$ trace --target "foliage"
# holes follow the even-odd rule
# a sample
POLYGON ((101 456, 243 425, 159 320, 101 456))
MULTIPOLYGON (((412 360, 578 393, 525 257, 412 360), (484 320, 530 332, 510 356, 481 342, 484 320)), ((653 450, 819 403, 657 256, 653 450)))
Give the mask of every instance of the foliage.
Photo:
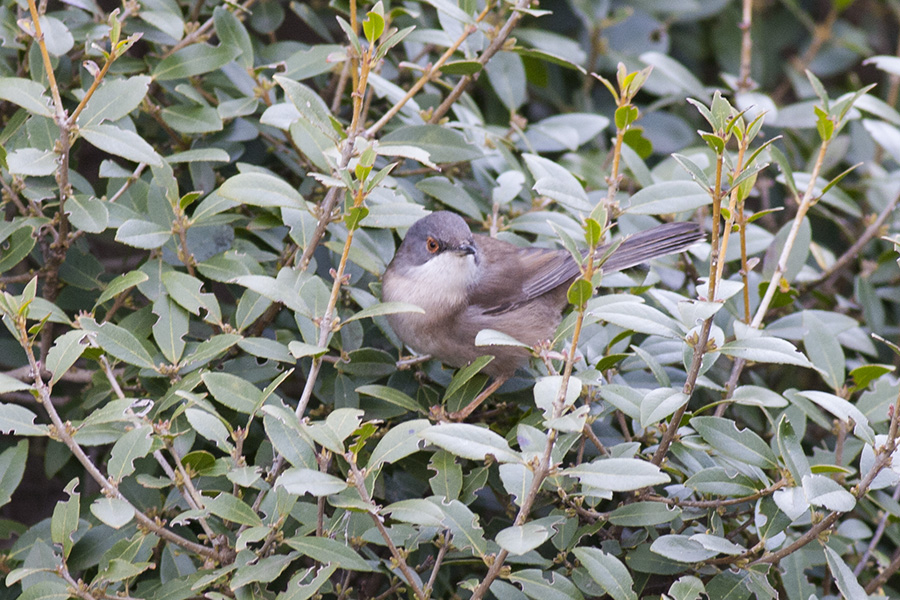
MULTIPOLYGON (((58 3, 4 0, 0 6, 0 180, 5 219, 0 227, 0 369, 0 488, 3 598, 370 598, 719 598, 899 597, 900 467, 891 464, 898 442, 897 326, 900 273, 897 266, 900 59, 892 56, 899 11, 893 2, 783 3, 741 7, 735 2, 669 3, 424 1, 402 3, 132 0, 112 12, 89 0, 58 3), (408 355, 383 317, 418 307, 379 301, 379 280, 403 233, 426 209, 454 209, 477 228, 518 244, 567 247, 583 263, 556 339, 465 423, 432 422, 428 416, 465 407, 486 384, 482 360, 456 372, 408 355), (600 243, 671 219, 700 221, 711 236, 684 256, 659 259, 649 270, 600 276, 600 243), (51 512, 34 515, 20 485, 45 476, 44 496, 61 495, 51 512)), ((487 331, 484 348, 516 341, 487 331)))

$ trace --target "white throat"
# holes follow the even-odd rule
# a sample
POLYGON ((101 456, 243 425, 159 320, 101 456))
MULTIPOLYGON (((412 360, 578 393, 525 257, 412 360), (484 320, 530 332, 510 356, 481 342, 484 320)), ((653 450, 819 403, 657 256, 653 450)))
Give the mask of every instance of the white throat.
POLYGON ((467 301, 468 289, 477 277, 477 267, 474 256, 470 254, 462 255, 452 252, 444 252, 421 265, 408 268, 393 283, 388 300, 408 302, 420 306, 431 316, 454 310, 467 301))

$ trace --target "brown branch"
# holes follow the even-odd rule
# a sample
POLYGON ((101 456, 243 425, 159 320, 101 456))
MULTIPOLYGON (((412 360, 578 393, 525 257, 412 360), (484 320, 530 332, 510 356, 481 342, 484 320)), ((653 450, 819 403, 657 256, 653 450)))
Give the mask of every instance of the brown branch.
MULTIPOLYGON (((200 39, 203 35, 213 27, 215 21, 211 16, 207 21, 186 35, 162 56, 163 59, 168 57, 184 47, 194 43, 200 39)), ((251 6, 256 3, 256 0, 248 0, 243 5, 239 6, 239 12, 246 13, 251 6)))
POLYGON ((859 238, 826 270, 814 280, 804 283, 800 290, 806 290, 816 287, 823 282, 828 286, 832 285, 842 269, 859 254, 862 249, 878 234, 885 222, 892 214, 900 201, 900 194, 894 196, 882 210, 874 221, 867 227, 859 238))
POLYGON ((358 468, 353 452, 349 452, 344 455, 351 469, 351 483, 357 490, 363 502, 371 507, 368 512, 382 537, 399 569, 403 574, 417 599, 422 600, 427 600, 428 596, 418 584, 414 573, 407 563, 403 555, 394 543, 381 518, 378 514, 378 507, 369 495, 365 485, 365 474, 358 468))
POLYGON ((25 352, 33 373, 34 384, 40 401, 51 420, 55 437, 65 444, 91 477, 103 490, 107 496, 125 501, 134 511, 135 518, 141 526, 167 541, 177 545, 193 553, 215 560, 220 560, 219 553, 214 549, 189 540, 167 529, 158 521, 149 517, 132 504, 110 480, 105 477, 72 436, 69 425, 63 422, 52 401, 50 389, 41 376, 41 371, 33 352, 31 342, 27 336, 25 320, 21 317, 19 325, 20 344, 25 352))
MULTIPOLYGON (((868 491, 869 487, 880 472, 891 463, 891 458, 898 445, 898 425, 900 425, 900 395, 899 393, 892 408, 890 427, 887 440, 884 445, 876 449, 876 459, 871 469, 856 487, 854 495, 858 502, 868 491)), ((785 557, 814 540, 821 534, 832 527, 844 513, 835 511, 826 516, 823 520, 816 524, 791 544, 773 553, 765 555, 753 562, 750 566, 761 564, 775 564, 785 557)), ((892 575, 893 571, 886 569, 866 586, 867 591, 873 590, 880 586, 892 575)), ((897 562, 900 569, 900 561, 897 562)))
MULTIPOLYGON (((485 65, 503 46, 510 35, 524 15, 523 10, 530 7, 533 0, 518 0, 513 8, 512 13, 489 45, 477 60, 481 65, 485 65)), ((478 79, 479 73, 463 76, 451 92, 432 114, 429 123, 438 123, 465 91, 471 83, 478 79)))
POLYGON ((682 500, 675 498, 668 498, 652 495, 645 497, 647 501, 660 502, 672 506, 698 508, 716 508, 735 505, 753 501, 773 493, 787 484, 787 480, 782 479, 764 489, 750 495, 742 497, 717 500, 682 500))

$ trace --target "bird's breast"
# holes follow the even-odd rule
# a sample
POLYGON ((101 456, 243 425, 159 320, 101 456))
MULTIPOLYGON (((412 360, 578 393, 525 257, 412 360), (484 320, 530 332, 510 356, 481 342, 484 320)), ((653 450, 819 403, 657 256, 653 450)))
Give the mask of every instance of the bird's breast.
POLYGON ((383 281, 383 300, 390 302, 403 302, 415 305, 423 309, 424 313, 401 313, 388 316, 391 326, 404 343, 419 352, 433 354, 440 354, 441 337, 453 334, 455 317, 463 311, 467 304, 467 289, 472 277, 471 273, 475 266, 471 256, 445 254, 436 257, 425 264, 401 269, 390 269, 385 273, 383 281))

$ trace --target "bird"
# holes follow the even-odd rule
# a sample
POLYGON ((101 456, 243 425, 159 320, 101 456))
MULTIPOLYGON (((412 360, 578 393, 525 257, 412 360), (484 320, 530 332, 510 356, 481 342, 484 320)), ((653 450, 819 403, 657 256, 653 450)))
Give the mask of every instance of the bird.
MULTIPOLYGON (((581 275, 580 266, 566 249, 525 248, 486 235, 474 234, 462 216, 449 211, 436 211, 418 220, 411 226, 382 277, 383 301, 409 303, 421 308, 424 313, 406 312, 387 315, 388 322, 401 341, 417 353, 430 356, 451 367, 463 367, 485 354, 495 357, 482 371, 493 379, 490 385, 467 406, 449 416, 449 420, 462 421, 530 359, 531 353, 528 348, 517 346, 477 346, 475 342, 478 332, 487 329, 502 332, 532 348, 554 336, 568 302, 567 291, 573 281, 581 275)), ((601 267, 604 273, 622 270, 664 255, 681 252, 706 237, 700 226, 691 222, 672 222, 626 237, 607 257, 601 267)), ((597 247, 595 256, 602 257, 610 245, 597 247)))

